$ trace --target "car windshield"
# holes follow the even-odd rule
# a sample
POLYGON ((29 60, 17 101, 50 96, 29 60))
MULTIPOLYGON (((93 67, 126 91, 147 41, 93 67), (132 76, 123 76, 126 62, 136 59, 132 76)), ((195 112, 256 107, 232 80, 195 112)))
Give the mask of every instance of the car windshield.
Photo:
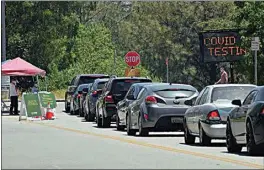
POLYGON ((187 98, 195 94, 195 91, 190 90, 186 89, 165 89, 157 91, 155 93, 160 96, 166 98, 187 98))
POLYGON ((82 85, 78 87, 78 91, 81 91, 85 88, 89 88, 90 85, 82 85))
POLYGON ((235 99, 239 99, 239 100, 243 101, 247 95, 254 87, 250 86, 229 86, 225 87, 217 87, 213 89, 212 96, 212 102, 227 101, 229 102, 235 99))
POLYGON ((106 82, 99 82, 97 86, 98 91, 99 89, 103 89, 104 86, 106 82))
POLYGON ((112 91, 113 89, 113 94, 121 94, 125 95, 131 86, 132 84, 137 83, 151 82, 151 80, 147 79, 122 79, 114 81, 112 88, 113 87, 112 91))
POLYGON ((80 76, 79 85, 84 84, 86 84, 93 83, 96 79, 101 78, 102 79, 103 78, 107 78, 110 76, 93 76, 95 77, 87 76, 82 76, 81 78, 80 76))

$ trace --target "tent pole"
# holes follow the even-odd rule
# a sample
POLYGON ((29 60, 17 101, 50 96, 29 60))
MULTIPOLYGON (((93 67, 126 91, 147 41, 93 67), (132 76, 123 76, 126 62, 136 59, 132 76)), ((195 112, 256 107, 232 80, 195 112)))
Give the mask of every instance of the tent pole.
POLYGON ((45 75, 45 80, 46 92, 47 90, 47 79, 45 75))
POLYGON ((40 91, 39 83, 38 74, 37 77, 37 81, 38 87, 38 91, 40 91))

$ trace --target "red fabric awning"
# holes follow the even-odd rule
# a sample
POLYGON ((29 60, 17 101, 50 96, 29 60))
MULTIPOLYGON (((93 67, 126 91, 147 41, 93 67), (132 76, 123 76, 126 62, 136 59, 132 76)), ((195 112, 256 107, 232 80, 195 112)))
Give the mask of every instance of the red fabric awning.
POLYGON ((3 64, 2 67, 2 75, 7 76, 32 76, 39 75, 43 77, 47 74, 46 73, 44 70, 40 69, 33 65, 27 62, 19 57, 16 58, 10 61, 3 64))

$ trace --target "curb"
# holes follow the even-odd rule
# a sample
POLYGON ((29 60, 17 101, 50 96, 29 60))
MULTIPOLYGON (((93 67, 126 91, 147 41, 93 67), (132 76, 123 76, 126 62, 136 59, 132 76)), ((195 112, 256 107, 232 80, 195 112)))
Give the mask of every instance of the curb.
MULTIPOLYGON (((65 99, 56 99, 56 102, 65 102, 65 99)), ((5 102, 11 102, 11 100, 7 99, 5 99, 1 101, 5 102)), ((18 102, 21 102, 21 100, 18 100, 18 102)))

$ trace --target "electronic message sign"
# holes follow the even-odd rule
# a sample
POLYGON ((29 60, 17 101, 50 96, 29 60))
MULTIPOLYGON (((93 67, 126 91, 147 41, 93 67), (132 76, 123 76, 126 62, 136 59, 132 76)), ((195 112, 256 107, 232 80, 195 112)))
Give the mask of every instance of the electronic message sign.
POLYGON ((228 30, 224 31, 225 30, 221 31, 209 31, 200 33, 199 37, 200 41, 200 46, 201 62, 231 62, 241 60, 246 53, 247 53, 245 49, 241 46, 241 38, 237 31, 228 30))

